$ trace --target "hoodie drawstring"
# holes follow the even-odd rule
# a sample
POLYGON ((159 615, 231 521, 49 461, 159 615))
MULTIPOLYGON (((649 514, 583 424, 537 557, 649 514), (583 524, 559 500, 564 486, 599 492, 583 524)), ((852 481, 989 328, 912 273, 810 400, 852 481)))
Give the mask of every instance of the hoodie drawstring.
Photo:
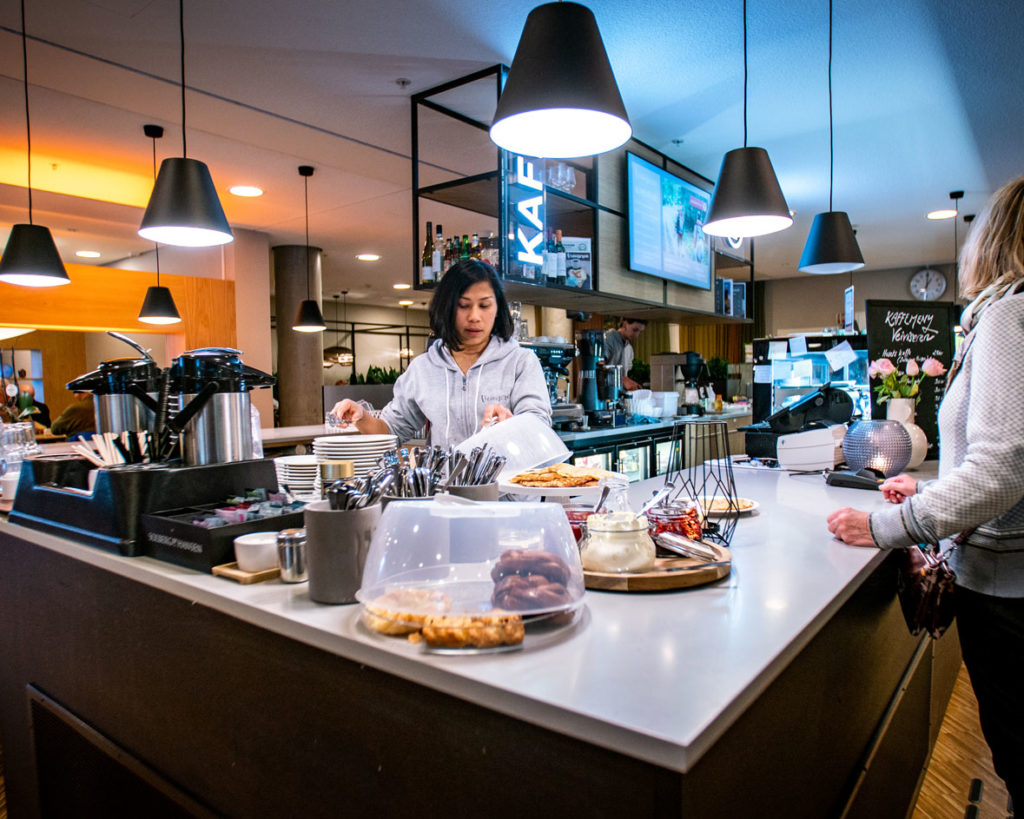
MULTIPOLYGON (((473 405, 473 416, 476 421, 475 416, 476 407, 478 407, 480 387, 482 379, 482 371, 485 364, 481 363, 478 369, 478 377, 475 394, 473 405)), ((475 433, 477 428, 479 428, 482 423, 483 418, 481 417, 471 433, 471 435, 475 433)))
POLYGON ((445 384, 446 406, 446 418, 445 435, 444 439, 446 446, 449 440, 450 424, 450 394, 449 379, 450 373, 446 366, 445 371, 445 384))

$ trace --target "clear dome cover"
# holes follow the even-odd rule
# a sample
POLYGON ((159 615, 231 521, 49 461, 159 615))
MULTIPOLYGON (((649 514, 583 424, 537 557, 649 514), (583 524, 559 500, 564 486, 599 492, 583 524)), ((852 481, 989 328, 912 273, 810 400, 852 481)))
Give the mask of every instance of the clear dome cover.
POLYGON ((364 621, 371 629, 387 634, 408 634, 423 630, 423 639, 431 646, 431 626, 448 630, 439 637, 443 645, 456 625, 465 640, 453 639, 457 647, 491 648, 487 640, 474 633, 497 629, 499 643, 522 642, 522 620, 572 612, 580 607, 586 590, 576 540, 560 504, 498 502, 458 504, 433 500, 392 503, 385 509, 370 546, 357 599, 364 604, 364 621), (518 628, 518 641, 509 635, 518 628))

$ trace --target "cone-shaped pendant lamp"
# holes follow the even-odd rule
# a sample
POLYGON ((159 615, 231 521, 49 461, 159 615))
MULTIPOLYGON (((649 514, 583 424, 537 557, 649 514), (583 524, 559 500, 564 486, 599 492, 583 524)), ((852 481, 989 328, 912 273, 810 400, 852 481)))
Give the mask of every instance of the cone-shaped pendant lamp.
MULTIPOLYGON (((139 321, 150 324, 159 325, 178 323, 182 320, 174 302, 172 294, 168 288, 160 285, 160 274, 159 245, 154 245, 157 280, 156 285, 148 288, 142 307, 138 316, 139 321)), ((153 163, 154 177, 156 174, 156 140, 163 136, 163 128, 158 125, 148 124, 143 126, 144 134, 152 139, 153 147, 153 163)))
POLYGON ((298 171, 304 180, 305 210, 305 232, 306 266, 307 299, 301 301, 292 330, 308 333, 325 331, 326 327, 318 302, 311 298, 309 285, 310 281, 310 259, 308 205, 308 178, 314 173, 314 167, 304 165, 299 167, 298 171))
POLYGON ((798 267, 800 271, 815 274, 834 274, 852 271, 863 267, 865 263, 849 218, 846 212, 832 210, 833 182, 833 163, 832 64, 832 0, 829 0, 829 62, 828 66, 830 174, 829 181, 829 211, 815 215, 798 267))
POLYGON ((754 237, 779 231, 790 226, 793 220, 767 152, 761 147, 747 147, 747 29, 746 0, 743 0, 743 39, 744 73, 743 110, 744 148, 731 150, 725 154, 710 205, 707 222, 703 226, 703 232, 708 235, 728 237, 754 237))
MULTIPOLYGON (((340 295, 336 294, 333 297, 335 301, 335 315, 336 331, 335 346, 324 349, 323 360, 325 368, 337 364, 344 366, 348 366, 352 364, 354 359, 353 351, 348 347, 340 344, 340 326, 338 318, 338 314, 337 301, 340 295)), ((347 320, 347 289, 340 294, 345 298, 345 317, 347 320)))
POLYGON ((185 105, 185 57, 183 0, 179 0, 179 14, 182 126, 182 157, 172 157, 163 160, 138 233, 144 238, 165 244, 192 247, 214 246, 231 242, 234 238, 222 208, 206 163, 187 157, 185 105))
POLYGON ((631 135, 632 131, 594 15, 587 7, 573 2, 552 2, 536 7, 528 15, 490 130, 491 140, 500 147, 514 153, 533 156, 566 158, 599 154, 621 146, 631 135))
POLYGON ((28 175, 27 179, 29 224, 13 224, 0 264, 0 281, 23 286, 42 287, 68 284, 70 281, 48 228, 32 224, 31 143, 27 65, 27 39, 25 21, 25 1, 21 0, 22 47, 23 57, 23 82, 26 122, 28 175))

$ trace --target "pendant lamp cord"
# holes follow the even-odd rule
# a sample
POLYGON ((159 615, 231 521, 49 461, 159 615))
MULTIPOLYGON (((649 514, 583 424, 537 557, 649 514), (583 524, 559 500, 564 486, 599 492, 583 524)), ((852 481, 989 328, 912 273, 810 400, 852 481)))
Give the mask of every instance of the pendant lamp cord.
POLYGON ((308 176, 304 176, 305 219, 305 235, 307 279, 307 300, 311 300, 310 289, 310 255, 308 217, 308 176))
POLYGON ((27 166, 28 208, 29 225, 32 225, 32 190, 31 167, 31 138, 29 104, 29 91, 27 73, 27 42, 25 8, 25 0, 21 0, 20 8, 21 16, 23 63, 23 79, 25 110, 27 149, 27 166))
MULTIPOLYGON (((156 286, 160 287, 160 271, 159 248, 158 243, 154 243, 154 247, 156 266, 157 281, 156 286)), ((153 166, 153 175, 155 180, 157 175, 156 154, 156 137, 152 137, 153 166)))
POLYGON ((833 156, 834 152, 833 143, 833 113, 832 90, 832 54, 833 24, 832 11, 833 7, 832 0, 829 0, 829 16, 828 71, 829 124, 830 179, 829 192, 829 212, 833 212, 833 156))
POLYGON ((179 22, 180 56, 181 84, 182 134, 182 156, 187 158, 185 90, 186 92, 185 72, 185 44, 184 21, 184 0, 179 0, 179 22))
POLYGON ((747 107, 748 85, 747 52, 747 1, 743 0, 743 52, 744 58, 743 67, 743 127, 744 137, 743 142, 744 148, 746 148, 748 139, 747 134, 747 107))

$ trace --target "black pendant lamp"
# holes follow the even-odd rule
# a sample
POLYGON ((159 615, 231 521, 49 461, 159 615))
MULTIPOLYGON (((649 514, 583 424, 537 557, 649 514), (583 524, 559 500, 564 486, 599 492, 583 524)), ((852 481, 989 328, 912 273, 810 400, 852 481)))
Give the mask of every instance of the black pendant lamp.
POLYGON ((865 263, 847 212, 832 210, 833 184, 833 120, 832 97, 832 0, 829 0, 829 48, 828 69, 830 173, 829 180, 829 211, 815 215, 798 267, 803 272, 815 274, 835 274, 861 269, 865 263))
MULTIPOLYGON (((335 301, 335 314, 336 334, 335 345, 324 350, 323 364, 325 368, 335 365, 348 366, 352 364, 354 360, 354 355, 352 349, 346 346, 340 344, 340 324, 338 318, 338 309, 337 302, 340 295, 336 294, 333 297, 335 301)), ((347 289, 340 294, 345 298, 345 312, 344 314, 347 320, 347 289)))
POLYGON ((744 147, 726 152, 711 201, 707 222, 703 226, 703 232, 709 235, 727 237, 754 237, 779 231, 790 226, 793 220, 767 152, 764 148, 747 146, 747 29, 746 0, 743 0, 743 49, 744 71, 743 112, 744 147))
POLYGON ((171 157, 163 160, 138 232, 143 238, 169 245, 193 247, 215 246, 231 242, 234 238, 217 195, 209 170, 205 163, 187 157, 185 102, 185 57, 183 0, 179 0, 182 130, 182 157, 171 157))
POLYGON ((31 143, 27 65, 27 39, 25 21, 25 1, 21 0, 22 47, 23 55, 23 83, 25 106, 28 174, 27 179, 29 224, 16 224, 12 226, 0 263, 0 281, 22 286, 43 287, 68 284, 70 281, 48 228, 32 224, 31 143))
POLYGON ((587 7, 573 2, 551 2, 534 8, 528 16, 490 129, 491 141, 507 151, 530 156, 564 158, 594 155, 619 147, 630 138, 632 131, 594 15, 587 7))
POLYGON ((299 167, 298 171, 304 180, 305 206, 305 234, 307 299, 301 301, 292 330, 308 333, 325 331, 326 327, 318 302, 310 297, 310 258, 309 235, 308 202, 308 179, 314 172, 314 167, 304 165, 299 167))
MULTIPOLYGON (((150 324, 159 325, 178 323, 182 320, 169 289, 160 285, 160 271, 159 246, 154 244, 157 282, 155 286, 150 286, 147 290, 142 307, 138 316, 139 321, 150 324)), ((156 140, 163 136, 164 129, 160 125, 148 124, 143 126, 144 134, 153 140, 153 171, 156 176, 156 140)))

